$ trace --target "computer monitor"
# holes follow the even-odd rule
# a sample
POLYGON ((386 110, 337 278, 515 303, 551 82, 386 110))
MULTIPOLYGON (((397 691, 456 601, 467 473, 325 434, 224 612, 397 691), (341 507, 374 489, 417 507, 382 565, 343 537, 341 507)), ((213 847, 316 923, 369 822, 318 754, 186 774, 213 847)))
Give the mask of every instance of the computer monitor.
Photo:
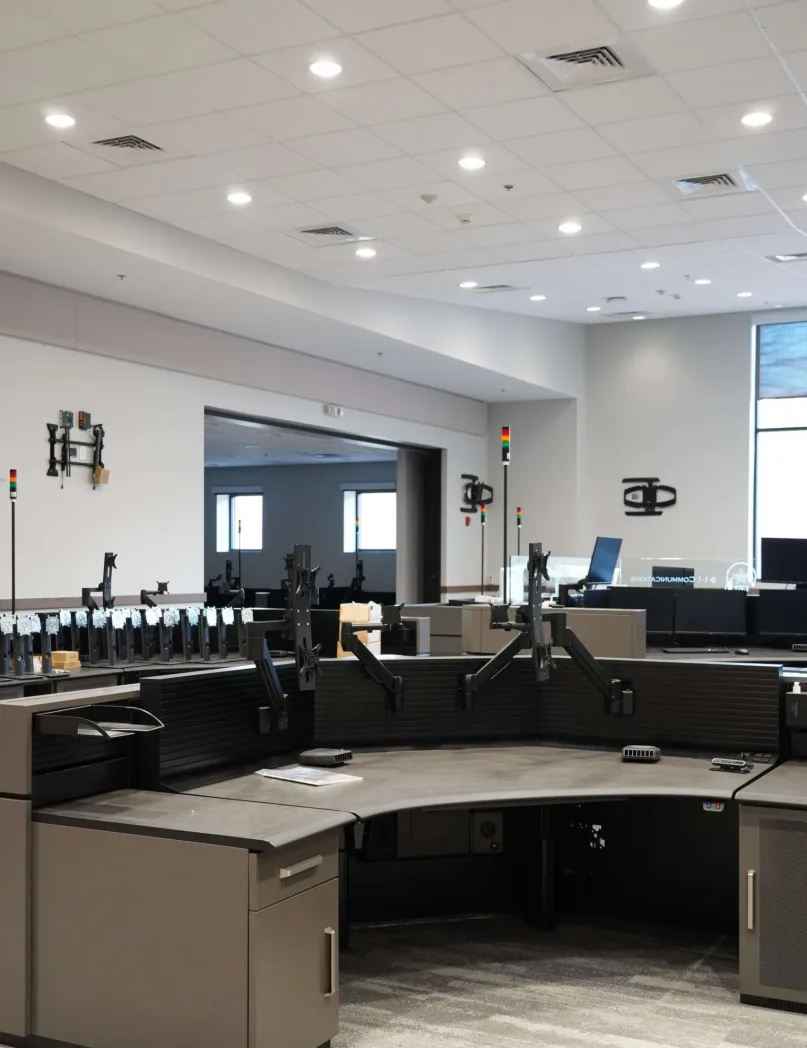
POLYGON ((807 584, 807 539, 791 538, 770 538, 762 537, 761 545, 760 581, 772 583, 786 583, 807 584))
POLYGON ((756 628, 758 636, 802 637, 807 635, 807 590, 761 590, 756 600, 756 628))
POLYGON ((708 634, 722 636, 745 636, 747 632, 746 613, 747 594, 743 591, 732 591, 713 589, 679 589, 675 595, 675 634, 708 634))
POLYGON ((587 575, 585 580, 586 584, 602 584, 611 585, 621 551, 622 539, 605 537, 598 537, 596 540, 587 575))
POLYGON ((661 566, 657 565, 652 567, 652 588, 672 588, 677 589, 694 587, 695 573, 694 568, 675 566, 661 566))
POLYGON ((672 634, 674 630, 674 611, 676 594, 671 589, 653 589, 649 587, 627 587, 613 586, 608 592, 608 606, 617 609, 644 609, 646 613, 646 633, 672 634))

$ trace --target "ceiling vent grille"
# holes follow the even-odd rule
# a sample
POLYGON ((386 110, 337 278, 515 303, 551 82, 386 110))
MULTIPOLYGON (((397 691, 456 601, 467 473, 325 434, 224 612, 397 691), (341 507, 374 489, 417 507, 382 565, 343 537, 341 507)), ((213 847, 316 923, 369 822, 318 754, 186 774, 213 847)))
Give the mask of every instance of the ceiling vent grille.
POLYGON ((314 236, 332 238, 353 239, 354 235, 348 230, 336 225, 300 230, 301 234, 308 236, 314 236))
POLYGON ((693 176, 675 180, 674 185, 682 195, 690 197, 696 195, 713 195, 731 192, 746 188, 736 176, 726 172, 713 174, 693 176))
POLYGON ((476 289, 477 293, 497 293, 517 290, 514 286, 506 284, 491 284, 493 285, 480 286, 476 289))
POLYGON ((354 228, 337 224, 327 226, 300 228, 284 232, 286 235, 304 244, 316 247, 328 246, 342 243, 346 244, 373 240, 374 238, 364 234, 354 228))
POLYGON ((102 140, 98 140, 93 143, 95 145, 121 149, 158 151, 163 151, 161 147, 135 135, 127 135, 102 140))
POLYGON ((616 319, 633 318, 636 316, 647 317, 651 315, 648 311, 633 309, 633 310, 613 312, 608 314, 604 314, 605 319, 616 319))
POLYGON ((778 263, 807 262, 807 252, 801 252, 803 253, 785 254, 781 254, 770 256, 766 256, 768 260, 778 263))
POLYGON ((553 91, 560 91, 629 79, 639 76, 651 75, 653 71, 636 46, 626 37, 620 37, 615 42, 590 44, 564 52, 548 52, 534 51, 521 53, 517 57, 531 72, 553 91))

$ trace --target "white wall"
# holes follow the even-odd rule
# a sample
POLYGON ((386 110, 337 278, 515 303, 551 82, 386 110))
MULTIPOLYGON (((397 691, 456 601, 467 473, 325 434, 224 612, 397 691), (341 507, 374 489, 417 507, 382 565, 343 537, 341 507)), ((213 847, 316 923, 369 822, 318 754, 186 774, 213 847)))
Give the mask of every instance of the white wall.
MULTIPOLYGON (((396 483, 397 463, 393 461, 373 463, 301 465, 243 468, 209 468, 205 470, 205 577, 211 578, 224 573, 227 559, 232 559, 234 574, 238 572, 238 553, 216 553, 216 493, 248 487, 264 494, 263 550, 242 552, 242 586, 250 588, 279 588, 281 579, 285 577, 284 556, 292 551, 296 543, 311 545, 313 564, 320 565, 319 586, 326 586, 328 574, 333 573, 337 587, 349 586, 355 573, 355 554, 344 554, 343 504, 345 486, 369 483, 396 483)), ((362 553, 366 591, 396 591, 396 555, 393 551, 362 553)))

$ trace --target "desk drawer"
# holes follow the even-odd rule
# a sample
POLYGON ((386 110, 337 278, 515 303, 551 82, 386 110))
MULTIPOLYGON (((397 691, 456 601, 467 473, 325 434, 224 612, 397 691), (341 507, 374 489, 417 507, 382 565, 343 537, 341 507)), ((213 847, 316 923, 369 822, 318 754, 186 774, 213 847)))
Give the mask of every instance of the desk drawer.
POLYGON ((328 832, 277 850, 249 854, 249 910, 260 910, 338 876, 338 838, 336 832, 328 832))

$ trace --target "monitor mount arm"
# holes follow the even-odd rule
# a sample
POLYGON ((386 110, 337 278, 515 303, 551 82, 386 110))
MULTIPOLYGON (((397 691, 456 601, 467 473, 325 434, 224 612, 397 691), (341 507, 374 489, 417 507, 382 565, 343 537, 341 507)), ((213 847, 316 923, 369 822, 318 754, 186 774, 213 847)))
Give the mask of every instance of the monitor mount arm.
POLYGON ((157 581, 157 590, 150 590, 142 589, 140 593, 140 603, 145 606, 153 608, 158 606, 156 601, 152 599, 155 596, 168 594, 168 582, 163 582, 157 581))
POLYGON ((530 543, 528 569, 529 575, 528 608, 520 611, 517 622, 509 621, 507 605, 491 607, 491 628, 517 631, 517 635, 477 671, 464 677, 462 697, 464 710, 471 709, 477 692, 501 673, 523 649, 531 648, 536 678, 539 684, 547 680, 555 666, 552 656, 552 647, 562 647, 604 699, 604 710, 607 715, 628 716, 635 712, 634 695, 632 688, 620 679, 612 678, 601 664, 589 651, 567 624, 567 615, 563 612, 543 613, 541 605, 541 578, 547 578, 547 561, 550 554, 543 554, 541 544, 530 543), (550 625, 551 641, 547 642, 543 628, 544 621, 550 625))
POLYGON ((370 677, 387 692, 390 700, 389 707, 391 712, 400 713, 403 708, 403 677, 393 674, 387 666, 366 645, 360 638, 359 634, 377 631, 388 632, 401 627, 401 612, 403 605, 382 607, 382 619, 381 623, 363 622, 341 622, 340 641, 343 649, 355 655, 370 677))
POLYGON ((91 611, 99 610, 93 594, 100 593, 102 597, 103 609, 111 609, 114 605, 114 599, 112 595, 112 571, 117 567, 116 562, 117 554, 106 552, 104 556, 103 578, 97 587, 82 588, 81 604, 91 611))

